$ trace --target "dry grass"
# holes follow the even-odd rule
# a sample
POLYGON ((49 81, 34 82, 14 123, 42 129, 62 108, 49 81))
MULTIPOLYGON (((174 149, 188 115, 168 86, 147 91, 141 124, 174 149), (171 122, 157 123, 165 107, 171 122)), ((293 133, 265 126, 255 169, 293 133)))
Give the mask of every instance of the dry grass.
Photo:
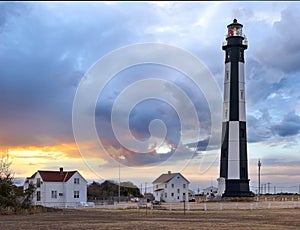
POLYGON ((206 229, 210 228, 217 229, 300 229, 300 209, 277 209, 255 210, 224 210, 202 211, 195 211, 187 212, 185 216, 182 211, 168 211, 148 210, 146 214, 146 210, 113 210, 91 209, 67 209, 57 212, 51 212, 29 215, 12 215, 0 216, 0 229, 10 230, 21 229, 40 229, 44 230, 49 229, 140 229, 206 229))

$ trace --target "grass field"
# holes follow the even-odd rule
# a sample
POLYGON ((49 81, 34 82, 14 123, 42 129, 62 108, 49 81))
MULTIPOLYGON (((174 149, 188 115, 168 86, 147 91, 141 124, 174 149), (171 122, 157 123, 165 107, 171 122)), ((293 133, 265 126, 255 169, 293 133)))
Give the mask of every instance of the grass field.
POLYGON ((0 216, 0 230, 33 229, 43 229, 41 230, 51 229, 132 229, 212 229, 300 229, 300 208, 291 208, 289 209, 228 210, 194 211, 188 212, 184 215, 182 211, 171 211, 148 210, 146 214, 146 209, 136 210, 114 210, 92 209, 64 209, 60 211, 35 214, 31 215, 4 215, 0 216))

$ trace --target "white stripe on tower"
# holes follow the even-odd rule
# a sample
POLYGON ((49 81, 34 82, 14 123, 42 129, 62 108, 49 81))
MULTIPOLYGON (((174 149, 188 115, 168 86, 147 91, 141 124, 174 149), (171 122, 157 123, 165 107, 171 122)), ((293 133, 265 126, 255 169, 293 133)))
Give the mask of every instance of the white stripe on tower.
POLYGON ((240 144, 239 137, 239 121, 229 121, 229 137, 228 156, 228 179, 240 179, 240 165, 239 148, 240 144))
POLYGON ((230 72, 231 66, 231 62, 229 62, 225 64, 225 71, 224 84, 224 88, 223 109, 223 122, 228 122, 229 120, 229 116, 230 110, 229 112, 230 92, 230 82, 231 70, 230 72))
POLYGON ((239 121, 246 121, 246 117, 245 100, 245 87, 244 70, 244 63, 240 62, 239 63, 239 97, 239 121))

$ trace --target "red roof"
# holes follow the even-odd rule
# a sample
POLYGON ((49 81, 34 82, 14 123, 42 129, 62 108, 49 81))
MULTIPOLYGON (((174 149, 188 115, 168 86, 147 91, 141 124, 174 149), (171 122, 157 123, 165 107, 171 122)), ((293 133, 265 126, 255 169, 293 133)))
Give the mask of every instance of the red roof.
MULTIPOLYGON (((39 173, 41 177, 44 182, 66 182, 78 171, 62 171, 64 172, 56 171, 43 171, 39 170, 38 173, 39 173)), ((31 178, 33 178, 35 177, 37 173, 34 173, 31 178)))

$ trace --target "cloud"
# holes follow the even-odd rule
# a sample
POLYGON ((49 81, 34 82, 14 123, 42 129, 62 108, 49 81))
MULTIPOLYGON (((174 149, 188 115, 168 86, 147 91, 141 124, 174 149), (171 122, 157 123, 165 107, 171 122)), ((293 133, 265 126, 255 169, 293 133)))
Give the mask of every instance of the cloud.
POLYGON ((300 65, 297 61, 300 57, 300 41, 299 43, 300 36, 298 32, 296 32, 300 30, 300 26, 298 22, 300 20, 299 11, 300 9, 298 5, 293 4, 281 12, 281 19, 275 22, 273 26, 273 33, 266 37, 260 48, 258 52, 259 59, 263 62, 264 65, 286 73, 296 72, 300 70, 300 65), (276 46, 276 49, 271 48, 276 46))
MULTIPOLYGON (((221 89, 223 88, 224 66, 224 52, 221 48, 227 26, 235 16, 244 26, 244 33, 248 36, 249 46, 246 52, 246 93, 248 142, 270 146, 285 143, 288 149, 290 144, 299 145, 299 95, 300 73, 299 3, 261 2, 217 2, 213 3, 197 2, 177 2, 164 4, 120 2, 112 4, 91 2, 85 3, 40 3, 2 2, 0 6, 0 93, 1 118, 0 143, 2 147, 35 146, 60 146, 60 143, 74 143, 72 128, 72 105, 77 86, 84 74, 92 64, 112 50, 135 43, 150 42, 161 42, 181 47, 191 52, 207 65, 214 76, 221 89)), ((111 126, 111 109, 115 100, 122 90, 137 80, 149 77, 155 77, 171 81, 185 91, 194 104, 200 123, 200 140, 189 139, 183 149, 178 150, 180 154, 174 156, 174 149, 166 154, 157 154, 153 145, 153 150, 146 154, 140 154, 138 146, 135 151, 124 150, 124 157, 121 161, 133 166, 157 164, 161 162, 170 161, 169 166, 185 158, 185 151, 190 152, 190 144, 195 144, 202 153, 210 143, 210 148, 215 150, 219 149, 221 134, 221 123, 218 137, 211 137, 211 112, 203 93, 181 73, 154 65, 146 65, 122 71, 113 78, 101 94, 97 103, 95 114, 96 127, 100 139, 111 154, 122 146, 116 139, 111 126)), ((172 107, 160 101, 151 100, 135 105, 128 120, 124 120, 122 107, 118 116, 121 129, 128 122, 132 133, 138 139, 146 139, 149 135, 149 124, 155 119, 161 119, 168 129, 165 144, 175 148, 178 144, 181 132, 178 115, 172 107)), ((99 158, 98 165, 109 168, 110 160, 102 161, 106 152, 97 153, 95 145, 96 140, 86 144, 87 156, 94 160, 99 158)), ((164 91, 177 99, 179 109, 185 111, 188 107, 169 86, 164 91)), ((73 155, 77 157, 78 153, 64 149, 65 159, 73 155)), ((128 99, 127 104, 138 95, 138 91, 128 99)), ((92 108, 89 115, 95 115, 92 108)), ((271 151, 265 154, 273 155, 271 151)))
POLYGON ((279 124, 271 126, 274 133, 282 137, 290 136, 294 136, 300 133, 300 116, 295 113, 295 111, 292 111, 285 115, 283 119, 279 124))

